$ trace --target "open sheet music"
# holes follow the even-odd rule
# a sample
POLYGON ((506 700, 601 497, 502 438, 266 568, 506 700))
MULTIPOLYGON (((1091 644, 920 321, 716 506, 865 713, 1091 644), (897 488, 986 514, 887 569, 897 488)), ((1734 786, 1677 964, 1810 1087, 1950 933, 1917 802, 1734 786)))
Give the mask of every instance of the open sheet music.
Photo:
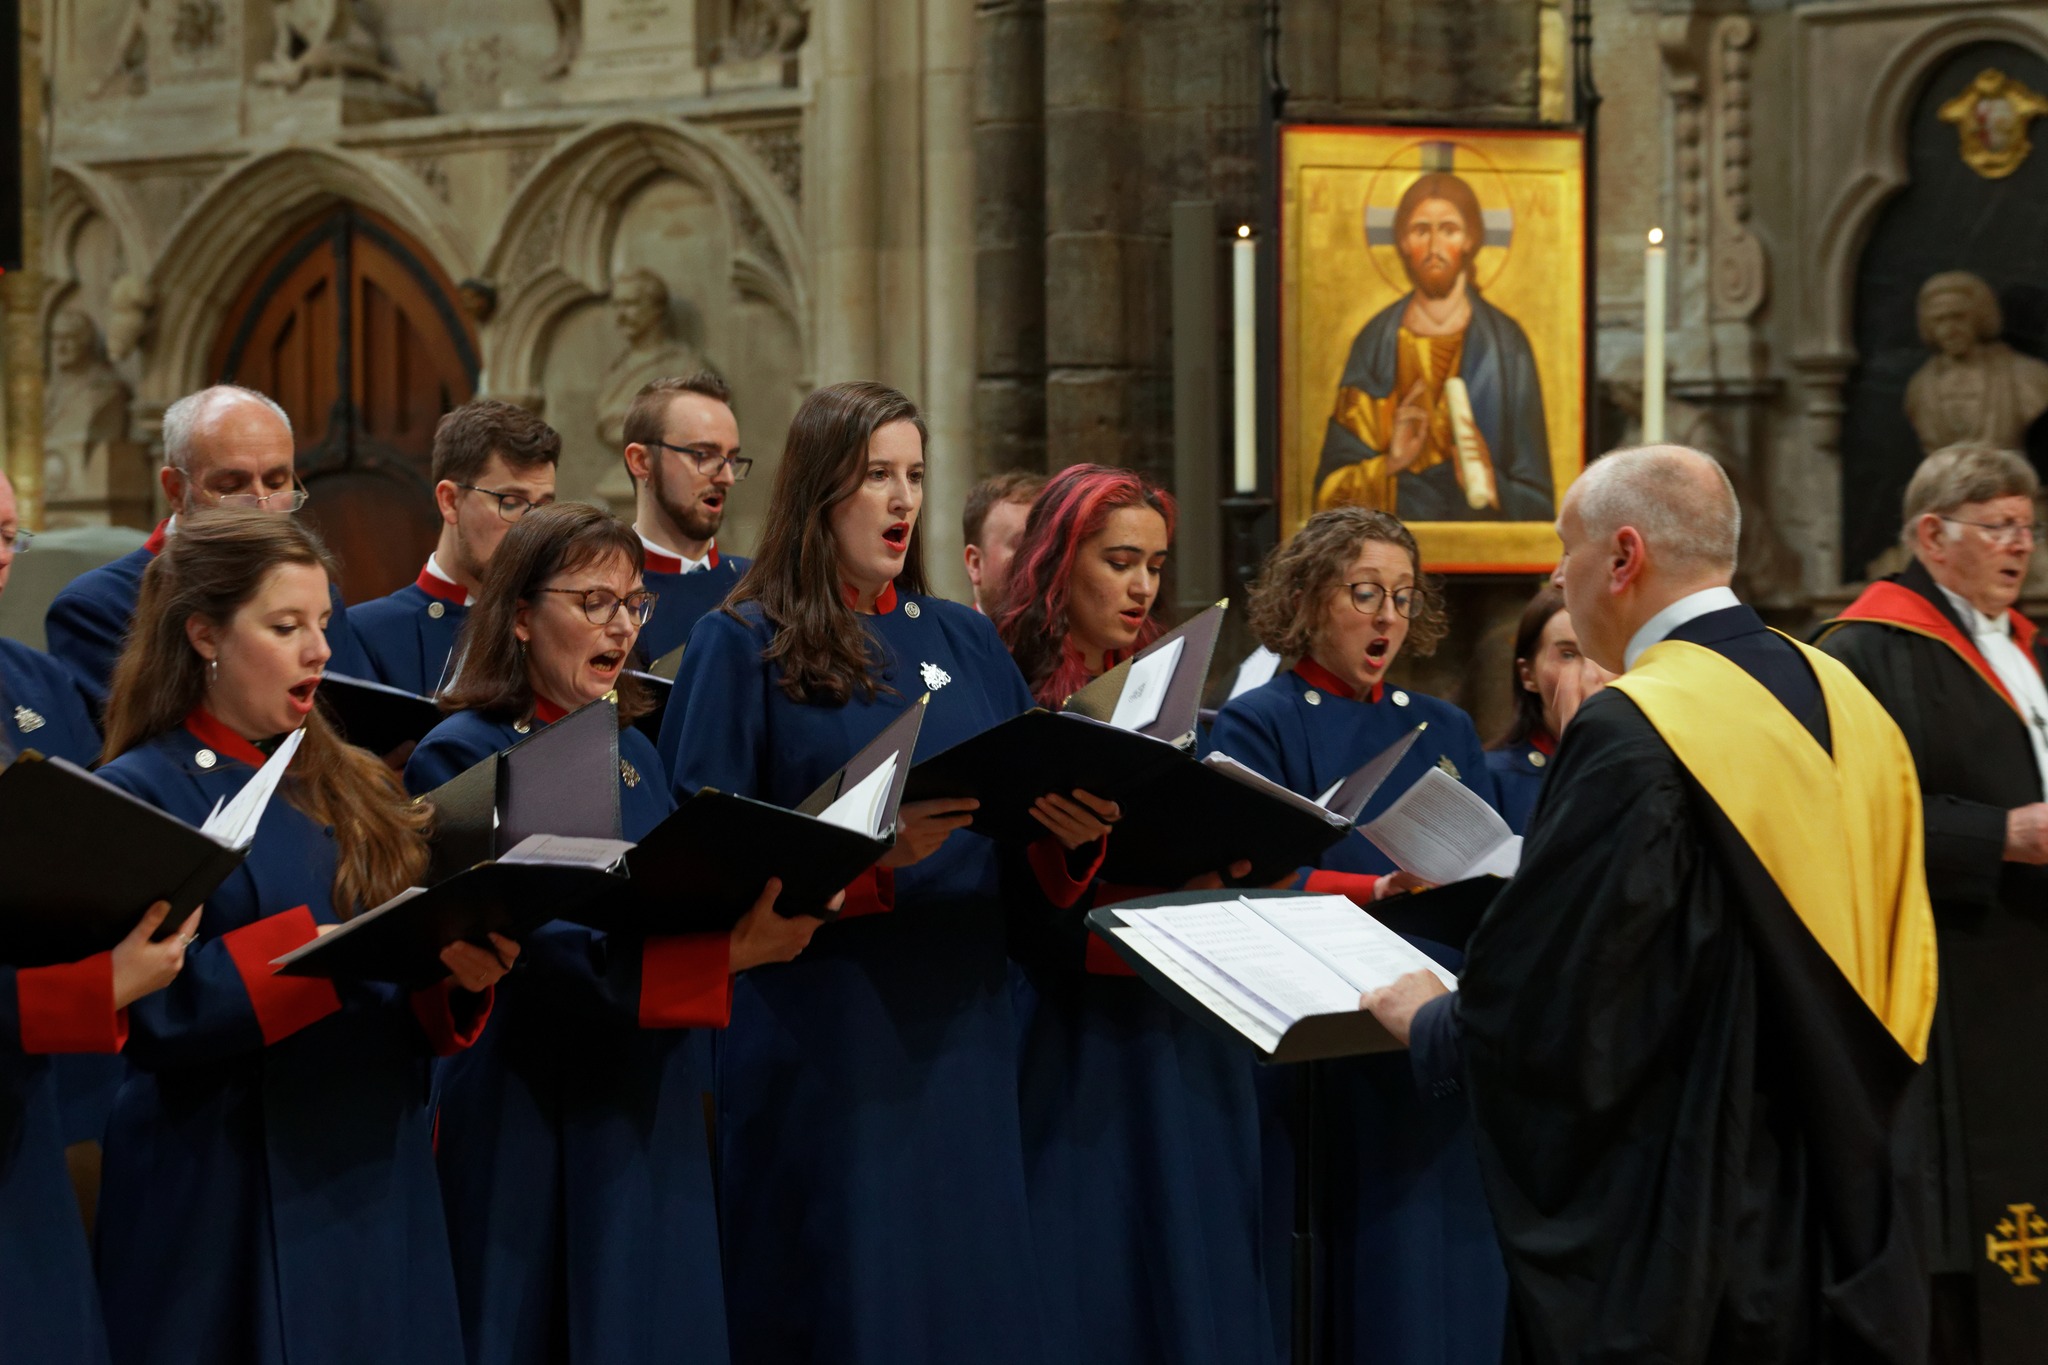
POLYGON ((1484 799, 1439 768, 1432 768, 1377 818, 1362 827, 1363 833, 1400 868, 1432 884, 1445 884, 1486 875, 1511 877, 1518 868, 1522 841, 1484 799))

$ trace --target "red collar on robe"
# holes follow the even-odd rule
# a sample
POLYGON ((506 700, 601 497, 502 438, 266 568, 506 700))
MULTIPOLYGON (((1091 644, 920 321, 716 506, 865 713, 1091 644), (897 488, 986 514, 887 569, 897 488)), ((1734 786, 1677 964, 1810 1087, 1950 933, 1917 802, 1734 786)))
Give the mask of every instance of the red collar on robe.
POLYGON ((1541 753, 1554 756, 1557 744, 1556 739, 1545 730, 1536 730, 1527 736, 1527 743, 1541 753))
POLYGON ((266 762, 266 755, 252 743, 235 732, 205 709, 203 705, 193 709, 184 720, 184 727, 204 745, 221 754, 258 769, 266 762))
POLYGON ((1098 678, 1138 652, 1134 649, 1129 651, 1111 650, 1105 652, 1098 667, 1091 667, 1089 661, 1069 636, 1064 645, 1065 653, 1070 660, 1080 663, 1089 679, 1098 678))
POLYGON ((568 714, 567 709, 560 706, 536 692, 534 696, 534 721, 541 727, 551 725, 568 714))
MULTIPOLYGON (((680 557, 657 548, 642 536, 646 572, 681 574, 685 572, 685 563, 680 557)), ((708 547, 702 566, 706 570, 718 567, 720 558, 714 539, 708 547)))
MULTIPOLYGON (((1868 621, 1886 624, 1941 641, 1955 651, 2017 712, 2020 708, 1976 645, 1940 608, 1920 593, 1899 582, 1884 580, 1870 584, 1835 621, 1868 621)), ((2015 642, 2038 671, 2039 666, 2032 653, 2037 628, 2016 610, 2009 609, 2008 615, 2015 642)))
MULTIPOLYGON (((893 581, 884 586, 876 598, 874 606, 874 615, 887 615, 894 611, 898 602, 898 594, 893 581)), ((847 606, 858 612, 859 593, 852 585, 842 584, 842 590, 847 606)))
POLYGON ((168 540, 170 520, 168 518, 158 524, 143 546, 153 557, 160 554, 168 540))
MULTIPOLYGON (((1302 657, 1295 665, 1293 671, 1312 686, 1347 700, 1359 700, 1357 693, 1351 685, 1309 657, 1302 657)), ((1385 686, 1383 682, 1374 684, 1365 701, 1377 704, 1381 699, 1385 686)))
POLYGON ((458 606, 469 606, 470 594, 462 585, 441 577, 424 565, 414 584, 430 596, 458 606))

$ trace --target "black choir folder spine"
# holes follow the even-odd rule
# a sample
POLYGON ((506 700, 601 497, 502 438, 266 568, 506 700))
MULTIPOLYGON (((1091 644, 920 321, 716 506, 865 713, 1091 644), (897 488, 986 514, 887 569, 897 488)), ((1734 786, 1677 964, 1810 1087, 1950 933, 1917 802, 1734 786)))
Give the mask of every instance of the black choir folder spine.
POLYGON ((896 810, 924 709, 914 705, 794 811, 726 793, 702 790, 635 846, 619 839, 617 718, 609 698, 583 708, 423 797, 436 803, 436 849, 460 848, 468 864, 354 919, 340 929, 277 960, 285 974, 429 984, 446 974, 438 953, 456 940, 485 943, 491 931, 519 940, 550 920, 563 919, 606 931, 651 934, 726 931, 751 908, 769 876, 785 881, 777 911, 829 918, 825 902, 893 847, 896 810), (826 807, 894 757, 895 766, 876 835, 866 835, 817 817, 826 807), (593 842, 594 857, 568 862, 497 862, 535 834, 593 842))
MULTIPOLYGON (((1305 1016, 1286 1029, 1273 1049, 1263 1049, 1157 967, 1144 953, 1116 932, 1128 927, 1123 911, 1214 904, 1222 893, 1204 890, 1175 892, 1130 900, 1088 912, 1088 927, 1153 990, 1196 1021, 1233 1044, 1252 1049, 1263 1063, 1286 1064, 1404 1049, 1370 1014, 1358 1009, 1305 1016)), ((1424 939, 1460 950, 1504 881, 1491 876, 1394 897, 1375 906, 1371 916, 1405 937, 1424 939)), ((1301 893, 1273 890, 1249 890, 1238 893, 1248 899, 1286 899, 1301 893)))
POLYGON ((330 672, 324 675, 317 695, 348 742, 382 756, 423 738, 444 718, 437 704, 430 698, 376 682, 330 672))
POLYGON ((76 961, 115 946, 156 900, 168 900, 172 906, 157 937, 167 937, 243 862, 247 851, 230 847, 66 761, 26 749, 0 776, 0 962, 20 968, 76 961))
POLYGON ((974 831, 1002 841, 1032 842, 1048 832, 1030 813, 1039 797, 1081 789, 1107 800, 1125 802, 1155 778, 1186 762, 1195 737, 1202 691, 1227 604, 1217 603, 1101 676, 1070 697, 1059 714, 1035 707, 918 764, 909 777, 906 800, 969 797, 982 803, 971 824, 974 831), (1109 723, 1135 667, 1179 643, 1180 655, 1165 686, 1155 719, 1129 730, 1109 723))

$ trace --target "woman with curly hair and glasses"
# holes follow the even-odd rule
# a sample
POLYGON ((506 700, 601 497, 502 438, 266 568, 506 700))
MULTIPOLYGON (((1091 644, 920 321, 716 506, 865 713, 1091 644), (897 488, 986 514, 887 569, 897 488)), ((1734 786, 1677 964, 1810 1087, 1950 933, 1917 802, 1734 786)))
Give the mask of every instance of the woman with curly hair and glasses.
MULTIPOLYGON (((1267 647, 1294 661, 1293 668, 1223 707, 1209 746, 1312 799, 1425 721, 1428 727, 1368 805, 1363 818, 1373 818, 1434 765, 1493 802, 1494 786, 1472 720, 1456 706, 1387 681, 1403 649, 1426 655, 1445 636, 1446 620, 1409 529, 1389 513, 1345 507, 1317 514, 1268 560, 1250 598, 1252 631, 1267 647)), ((1334 1361, 1400 1360, 1406 1365, 1495 1365, 1502 1352, 1507 1283, 1480 1180, 1465 1101, 1454 1095, 1418 1095, 1406 1055, 1387 1054, 1327 1064, 1322 1142, 1328 1155, 1324 1197, 1334 1361)), ((1363 837, 1346 837, 1300 876, 1306 891, 1344 894, 1363 904, 1414 884, 1363 837)), ((1291 1075, 1269 1083, 1268 1228, 1288 1227, 1293 1163, 1284 1121, 1291 1075)), ((1462 956, 1444 945, 1417 944, 1455 970, 1462 956)), ((1286 1265, 1269 1234, 1269 1265, 1286 1265)))

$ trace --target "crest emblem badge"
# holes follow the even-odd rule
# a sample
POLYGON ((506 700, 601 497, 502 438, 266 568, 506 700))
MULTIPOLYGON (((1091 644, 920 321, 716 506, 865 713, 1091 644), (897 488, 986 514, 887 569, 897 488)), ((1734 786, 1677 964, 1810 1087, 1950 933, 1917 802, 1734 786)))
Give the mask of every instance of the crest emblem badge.
POLYGON ((926 662, 921 664, 920 669, 922 680, 927 690, 935 692, 951 682, 951 676, 944 669, 933 663, 926 662))
POLYGON ((14 723, 21 734, 27 734, 43 728, 46 723, 45 718, 33 710, 25 706, 17 706, 13 712, 14 723))
POLYGON ((1994 1232, 1986 1234, 1986 1257, 2019 1286, 2040 1285, 2043 1281, 2041 1272, 2048 1272, 2048 1223, 2032 1203, 2008 1204, 2007 1214, 1996 1223, 1994 1232))
POLYGON ((1959 156, 1970 169, 1985 179, 2001 179, 2014 173, 2030 154, 2029 122, 2048 112, 2048 100, 1994 67, 1980 72, 1965 90, 1939 107, 1936 117, 1958 129, 1959 156))

